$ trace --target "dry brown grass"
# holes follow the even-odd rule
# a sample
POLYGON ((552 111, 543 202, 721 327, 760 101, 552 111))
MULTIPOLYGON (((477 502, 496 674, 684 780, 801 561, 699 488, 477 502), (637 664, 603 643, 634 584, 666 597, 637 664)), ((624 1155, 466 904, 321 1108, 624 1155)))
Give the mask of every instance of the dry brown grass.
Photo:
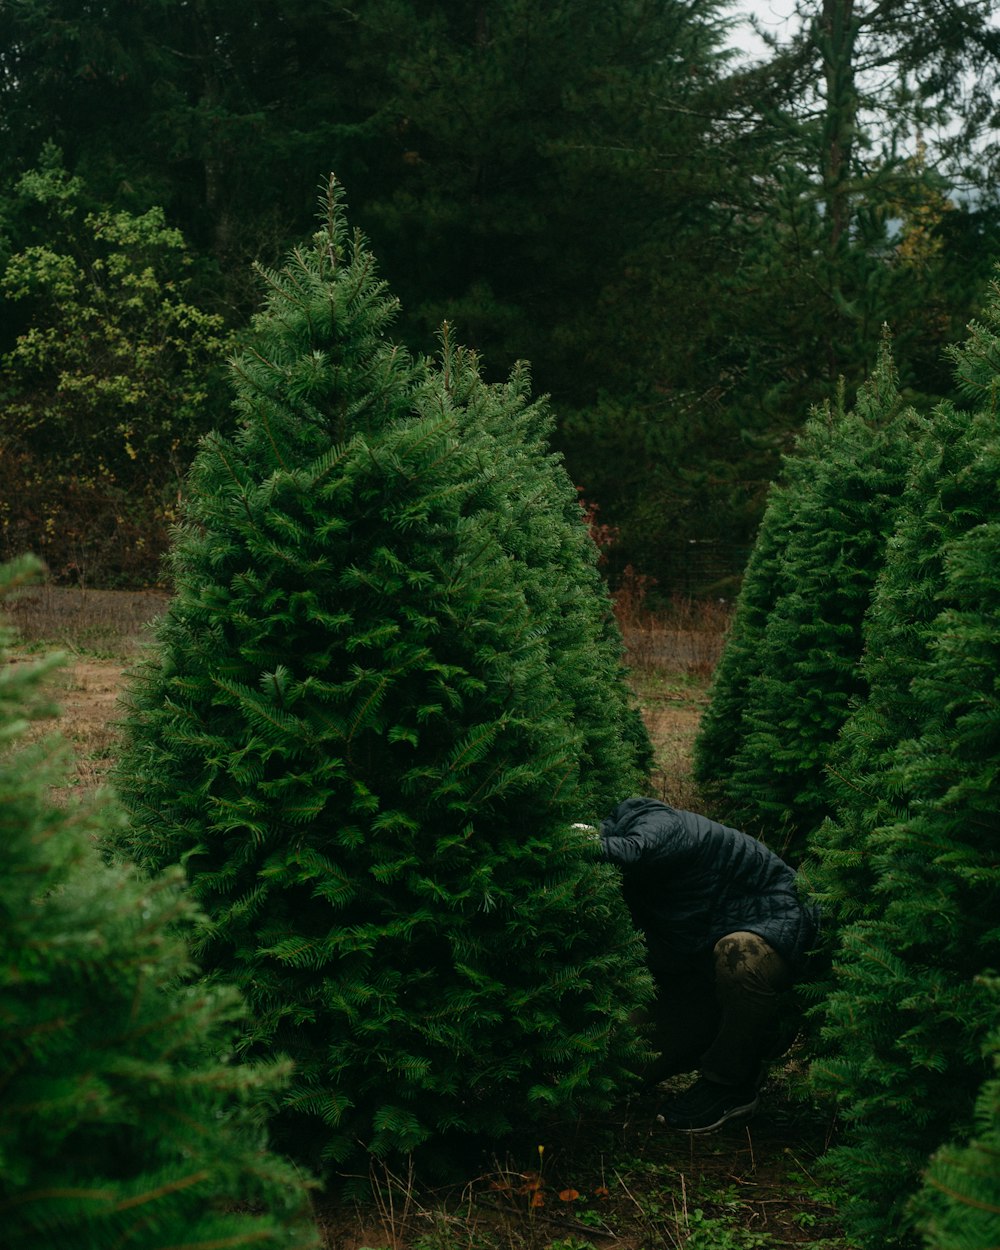
MULTIPOLYGON (((61 710, 56 728, 73 748, 74 758, 69 788, 93 791, 105 781, 115 753, 118 701, 124 670, 137 655, 152 619, 162 611, 168 599, 163 593, 102 591, 44 585, 20 591, 5 603, 5 612, 20 636, 12 663, 22 662, 36 653, 64 652, 67 660, 52 678, 53 695, 61 710)), ((52 722, 41 721, 32 726, 32 736, 40 737, 53 731, 52 722)))
POLYGON ((23 643, 30 646, 42 643, 49 649, 63 649, 73 654, 125 660, 137 651, 149 622, 164 609, 169 596, 159 591, 108 591, 42 585, 20 591, 4 604, 4 611, 16 628, 23 643))
POLYGON ((665 610, 653 611, 646 607, 641 585, 638 592, 631 586, 618 594, 616 608, 626 647, 632 681, 655 752, 650 794, 681 809, 699 810, 701 801, 692 773, 692 750, 703 710, 707 706, 710 679, 721 652, 731 616, 731 604, 723 601, 674 598, 665 610))
MULTIPOLYGON (((104 781, 115 751, 115 729, 123 673, 139 653, 151 621, 164 610, 169 598, 162 592, 126 592, 43 586, 21 591, 6 607, 21 639, 19 653, 64 650, 68 660, 56 679, 56 695, 63 711, 58 727, 76 751, 75 785, 90 789, 104 781)), ((632 681, 654 748, 655 763, 649 793, 675 806, 697 810, 699 799, 691 774, 691 749, 707 697, 709 678, 721 648, 729 611, 717 603, 676 599, 665 612, 654 613, 635 603, 618 604, 632 681)))
POLYGON ((732 606, 728 600, 674 597, 665 608, 654 611, 646 606, 644 596, 635 596, 624 590, 616 598, 616 609, 631 667, 638 673, 652 671, 708 678, 719 660, 731 616, 732 606))

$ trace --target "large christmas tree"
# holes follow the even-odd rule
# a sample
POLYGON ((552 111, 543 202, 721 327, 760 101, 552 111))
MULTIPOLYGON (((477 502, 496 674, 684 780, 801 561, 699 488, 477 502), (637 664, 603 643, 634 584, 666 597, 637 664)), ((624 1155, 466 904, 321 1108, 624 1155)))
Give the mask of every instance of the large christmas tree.
POLYGON ((848 1230, 870 1247, 916 1244, 917 1212, 911 1203, 930 1154, 946 1141, 960 1146, 972 1133, 975 1101, 990 1071, 983 1052, 995 1031, 996 995, 984 973, 995 972, 1000 934, 1000 872, 997 867, 995 784, 1000 738, 996 677, 1000 660, 1000 583, 996 574, 1000 526, 1000 430, 997 423, 999 305, 985 326, 977 326, 957 356, 960 376, 979 403, 974 414, 941 407, 920 445, 867 623, 864 668, 871 692, 845 725, 837 755, 842 766, 838 819, 824 826, 814 843, 816 862, 808 872, 836 940, 832 975, 818 1010, 823 1051, 812 1066, 816 1086, 839 1100, 846 1131, 829 1159, 849 1195, 848 1230))
POLYGON ((153 653, 134 681, 118 782, 133 823, 115 844, 150 870, 183 861, 193 893, 211 917, 199 954, 245 989, 254 1017, 242 1043, 248 1053, 290 1053, 297 1071, 277 1121, 287 1143, 329 1169, 346 1168, 360 1151, 433 1155, 475 1136, 498 1137, 544 1116, 606 1106, 643 1050, 627 1017, 648 990, 641 954, 616 886, 573 823, 593 820, 642 784, 647 743, 623 681, 620 646, 571 482, 544 446, 548 415, 528 400, 523 375, 498 388, 482 384, 473 358, 445 341, 440 365, 412 361, 385 336, 395 310, 362 239, 348 234, 336 187, 330 186, 322 230, 267 281, 270 295, 234 368, 240 433, 206 440, 191 473, 186 514, 171 556, 176 590, 153 653))
MULTIPOLYGON (((160 1250, 170 1247, 309 1247, 318 1245, 305 1188, 294 1168, 265 1149, 262 1100, 277 1096, 282 1070, 229 1063, 225 1054, 242 1017, 242 1005, 232 987, 197 985, 186 942, 196 918, 175 871, 152 883, 101 862, 92 842, 121 821, 110 806, 55 802, 48 791, 60 777, 58 746, 50 739, 23 745, 28 718, 40 710, 38 685, 49 663, 6 666, 0 694, 0 1084, 0 1238, 6 1250, 97 1250, 115 1245, 160 1250)), ((29 561, 0 570, 0 591, 31 575, 29 561)), ((0 651, 11 641, 3 630, 0 651)))

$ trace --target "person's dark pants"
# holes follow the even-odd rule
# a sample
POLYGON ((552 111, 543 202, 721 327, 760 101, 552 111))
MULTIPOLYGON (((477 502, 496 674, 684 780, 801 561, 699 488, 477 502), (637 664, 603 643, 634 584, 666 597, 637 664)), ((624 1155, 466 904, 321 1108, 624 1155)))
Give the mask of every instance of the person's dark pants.
POLYGON ((657 984, 657 997, 644 1015, 651 1028, 650 1040, 659 1057, 644 1075, 652 1084, 673 1074, 698 1069, 704 1077, 730 1086, 757 1082, 764 1062, 782 1052, 782 1014, 794 979, 788 962, 762 938, 750 932, 734 932, 718 940, 712 952, 699 959, 674 963, 661 960, 652 970, 657 984))

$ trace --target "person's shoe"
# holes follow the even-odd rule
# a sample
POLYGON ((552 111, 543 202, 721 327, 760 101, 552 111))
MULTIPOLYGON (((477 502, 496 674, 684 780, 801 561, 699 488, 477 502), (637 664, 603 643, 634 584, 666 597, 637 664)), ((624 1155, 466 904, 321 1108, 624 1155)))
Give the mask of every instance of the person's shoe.
POLYGON ((695 1134, 713 1131, 728 1121, 740 1117, 750 1119, 758 1105, 758 1093, 755 1085, 727 1086, 700 1076, 692 1086, 668 1102, 657 1118, 671 1129, 695 1134))

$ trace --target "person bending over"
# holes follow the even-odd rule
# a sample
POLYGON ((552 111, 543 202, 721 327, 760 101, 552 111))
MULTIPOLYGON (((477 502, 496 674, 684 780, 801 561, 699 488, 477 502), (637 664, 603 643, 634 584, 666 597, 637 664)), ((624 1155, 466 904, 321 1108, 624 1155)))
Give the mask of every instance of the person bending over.
POLYGON ((649 1012, 653 1046, 660 1056, 646 1078, 654 1084, 670 1075, 699 1070, 695 1083, 662 1107, 661 1118, 670 1127, 691 1133, 708 1132, 736 1117, 749 1118, 756 1109, 766 1060, 782 1053, 781 1021, 784 998, 803 972, 807 954, 816 944, 819 926, 818 909, 799 898, 794 870, 755 838, 697 814, 676 809, 651 798, 629 798, 601 823, 599 834, 603 857, 621 869, 624 896, 636 926, 644 933, 657 993, 649 1012))

